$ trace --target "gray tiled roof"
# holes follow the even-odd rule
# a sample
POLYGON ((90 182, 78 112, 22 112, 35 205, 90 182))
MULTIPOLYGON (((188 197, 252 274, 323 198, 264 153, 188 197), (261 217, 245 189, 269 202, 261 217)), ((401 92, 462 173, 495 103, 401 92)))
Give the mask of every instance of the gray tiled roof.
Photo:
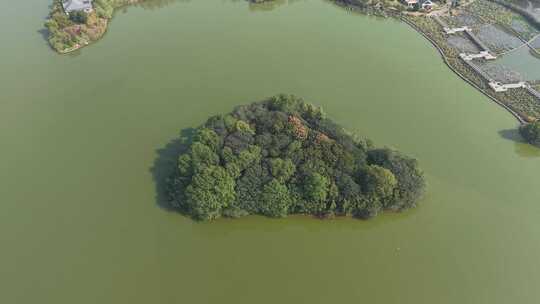
POLYGON ((92 9, 92 0, 64 0, 62 3, 65 11, 68 13, 75 11, 78 11, 92 9))

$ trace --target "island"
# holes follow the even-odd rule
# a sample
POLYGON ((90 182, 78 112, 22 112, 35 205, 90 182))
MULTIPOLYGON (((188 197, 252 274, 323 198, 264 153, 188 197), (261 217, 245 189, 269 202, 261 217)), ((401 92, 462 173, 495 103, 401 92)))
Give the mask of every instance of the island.
POLYGON ((529 143, 536 146, 540 147, 540 121, 536 121, 536 122, 531 123, 520 126, 519 131, 522 137, 529 143))
POLYGON ((115 9, 126 5, 135 4, 144 0, 54 0, 49 17, 45 23, 48 34, 48 40, 51 47, 59 53, 70 53, 100 39, 106 32, 109 21, 112 17, 115 9))
POLYGON ((370 218, 385 210, 398 211, 414 207, 422 196, 425 188, 424 175, 416 160, 392 149, 373 147, 371 141, 350 133, 327 117, 321 108, 305 102, 301 98, 282 94, 263 101, 237 107, 230 114, 213 116, 195 130, 193 138, 179 155, 172 174, 167 180, 167 196, 173 208, 198 220, 211 220, 223 217, 238 217, 255 214, 271 217, 285 217, 290 214, 312 215, 323 218, 338 216, 352 216, 358 218, 370 218))

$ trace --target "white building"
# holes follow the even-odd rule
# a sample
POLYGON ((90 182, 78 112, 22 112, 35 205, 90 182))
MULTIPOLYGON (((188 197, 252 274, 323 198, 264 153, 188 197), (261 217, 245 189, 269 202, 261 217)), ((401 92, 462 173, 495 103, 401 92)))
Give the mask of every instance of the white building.
POLYGON ((89 13, 93 10, 92 1, 93 0, 63 0, 62 3, 65 12, 68 14, 75 11, 83 11, 87 13, 89 13))
POLYGON ((424 1, 423 1, 421 6, 422 8, 422 9, 426 10, 430 10, 432 9, 434 5, 432 1, 428 0, 424 1))
POLYGON ((432 9, 434 5, 432 1, 430 0, 401 0, 409 9, 413 9, 416 7, 421 8, 427 11, 431 10, 432 9))
POLYGON ((402 0, 402 1, 408 8, 413 9, 415 6, 419 1, 420 0, 402 0))

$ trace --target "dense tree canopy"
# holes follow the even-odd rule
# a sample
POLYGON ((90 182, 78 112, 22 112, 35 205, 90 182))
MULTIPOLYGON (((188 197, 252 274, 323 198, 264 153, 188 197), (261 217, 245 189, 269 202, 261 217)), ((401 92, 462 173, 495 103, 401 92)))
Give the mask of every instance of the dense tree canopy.
POLYGON ((523 138, 528 142, 535 145, 540 146, 540 121, 535 121, 537 122, 527 124, 520 127, 519 131, 523 138))
POLYGON ((425 185, 423 175, 415 160, 389 148, 374 149, 369 141, 354 136, 327 118, 323 110, 294 96, 279 95, 265 101, 237 107, 231 114, 213 116, 196 131, 196 135, 187 151, 178 156, 177 168, 168 181, 168 193, 173 206, 199 220, 212 220, 222 216, 235 217, 251 214, 260 214, 272 217, 284 217, 290 214, 310 214, 318 216, 347 215, 365 218, 374 216, 384 210, 403 210, 414 206, 423 193, 425 185))

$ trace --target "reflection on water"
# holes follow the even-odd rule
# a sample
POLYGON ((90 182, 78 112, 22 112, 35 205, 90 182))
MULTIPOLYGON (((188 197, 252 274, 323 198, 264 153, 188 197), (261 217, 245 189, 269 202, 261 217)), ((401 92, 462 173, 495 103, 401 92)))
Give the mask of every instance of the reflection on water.
POLYGON ((515 152, 520 156, 526 158, 535 158, 540 157, 540 148, 526 143, 519 133, 518 128, 513 129, 503 130, 499 131, 499 135, 503 138, 513 141, 515 144, 515 152))
POLYGON ((368 232, 390 223, 395 224, 399 223, 416 215, 418 211, 417 209, 412 209, 405 212, 386 212, 378 217, 373 219, 365 220, 346 217, 338 217, 331 219, 322 219, 311 216, 301 215, 291 215, 286 218, 270 218, 258 215, 252 215, 238 219, 221 218, 210 222, 203 222, 191 221, 198 228, 191 231, 198 236, 208 240, 217 239, 221 239, 226 236, 237 235, 244 233, 289 233, 292 231, 302 231, 302 233, 312 233, 318 235, 322 233, 329 234, 338 233, 353 233, 357 235, 361 235, 368 232))
POLYGON ((142 8, 150 10, 163 8, 177 2, 183 2, 185 3, 191 1, 189 0, 146 0, 134 5, 142 8))
POLYGON ((177 209, 172 206, 166 193, 167 179, 173 174, 173 169, 176 165, 179 154, 186 152, 190 145, 195 134, 195 129, 191 128, 180 130, 180 137, 172 140, 163 147, 156 151, 157 157, 150 171, 152 173, 155 186, 156 202, 158 206, 166 210, 173 211, 177 211, 177 209))
POLYGON ((540 148, 536 147, 524 142, 516 142, 515 145, 515 150, 518 155, 522 157, 529 158, 539 158, 540 156, 540 148))
MULTIPOLYGON (((271 11, 282 6, 301 1, 299 0, 272 0, 257 2, 252 1, 248 0, 228 0, 231 2, 247 2, 249 11, 260 12, 271 11)), ((154 10, 163 8, 171 5, 178 2, 187 3, 192 0, 143 0, 143 1, 130 5, 131 6, 141 7, 146 10, 154 10)), ((128 5, 121 11, 123 12, 127 11, 128 5)))
POLYGON ((271 11, 282 6, 296 2, 298 2, 298 0, 275 0, 258 2, 258 3, 251 1, 248 0, 249 4, 248 9, 249 7, 249 11, 256 12, 260 12, 271 11))
POLYGON ((156 10, 167 7, 173 4, 178 3, 187 3, 191 1, 192 0, 142 0, 142 1, 132 4, 127 5, 116 10, 119 12, 125 13, 128 11, 129 7, 139 7, 145 10, 156 10))

